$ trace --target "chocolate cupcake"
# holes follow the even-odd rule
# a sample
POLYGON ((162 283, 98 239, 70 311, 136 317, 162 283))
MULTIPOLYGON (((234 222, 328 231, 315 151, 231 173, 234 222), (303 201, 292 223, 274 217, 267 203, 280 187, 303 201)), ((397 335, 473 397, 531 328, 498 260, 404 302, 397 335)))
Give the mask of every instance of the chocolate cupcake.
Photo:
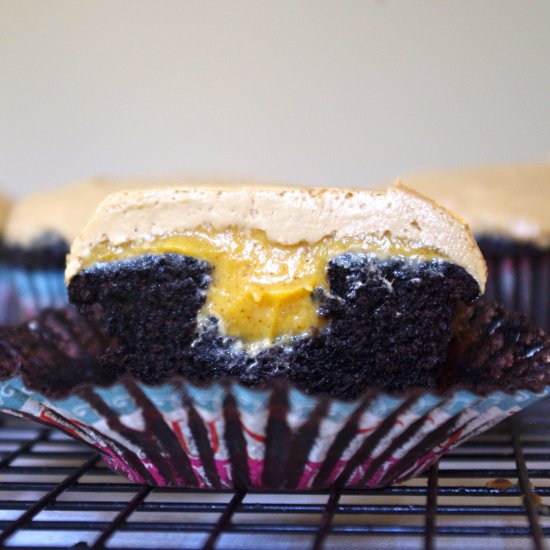
POLYGON ((66 275, 70 299, 85 316, 79 318, 74 310, 46 311, 32 323, 0 331, 0 408, 52 424, 98 448, 109 466, 137 482, 161 486, 282 488, 377 487, 404 480, 425 470, 447 450, 547 394, 550 377, 550 341, 520 318, 479 300, 485 285, 485 262, 466 225, 443 208, 399 185, 386 191, 268 187, 171 187, 116 193, 103 202, 71 248, 66 275))
POLYGON ((452 172, 431 173, 404 178, 406 183, 463 216, 470 224, 488 265, 487 297, 499 301, 509 309, 526 313, 534 323, 550 331, 550 164, 542 165, 483 168, 452 172))
POLYGON ((33 194, 15 203, 6 221, 2 259, 2 270, 11 290, 11 301, 7 321, 12 323, 31 318, 42 308, 62 306, 67 303, 67 298, 63 275, 66 264, 66 257, 70 245, 100 202, 109 194, 116 190, 138 184, 134 182, 111 180, 93 179, 33 194))

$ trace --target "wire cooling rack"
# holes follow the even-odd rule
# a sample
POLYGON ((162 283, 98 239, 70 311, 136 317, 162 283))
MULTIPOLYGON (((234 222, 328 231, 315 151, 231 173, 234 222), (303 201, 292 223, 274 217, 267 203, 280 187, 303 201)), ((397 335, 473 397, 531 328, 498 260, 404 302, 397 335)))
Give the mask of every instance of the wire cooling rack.
POLYGON ((237 492, 153 489, 134 485, 106 469, 95 452, 58 432, 0 414, 0 548, 63 548, 174 549, 215 548, 219 549, 346 548, 452 549, 545 548, 550 536, 550 426, 548 420, 550 405, 547 401, 465 444, 445 457, 424 476, 383 490, 315 492, 237 492))

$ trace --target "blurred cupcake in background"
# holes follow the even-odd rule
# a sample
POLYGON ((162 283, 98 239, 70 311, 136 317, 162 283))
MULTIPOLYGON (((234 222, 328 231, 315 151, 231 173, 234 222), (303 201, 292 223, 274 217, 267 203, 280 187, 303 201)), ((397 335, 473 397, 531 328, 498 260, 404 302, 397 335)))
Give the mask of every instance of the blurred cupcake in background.
MULTIPOLYGON (((64 270, 69 246, 100 202, 113 191, 139 185, 139 181, 101 179, 92 179, 32 194, 14 204, 5 221, 1 273, 4 281, 2 323, 17 323, 31 318, 42 308, 63 306, 68 302, 64 282, 64 270)), ((0 221, 7 209, 0 201, 0 221)))
POLYGON ((463 217, 469 222, 487 262, 488 268, 487 298, 501 302, 509 309, 526 313, 534 323, 549 331, 550 327, 550 164, 480 168, 451 172, 432 172, 403 178, 404 182, 423 194, 431 197, 463 217))

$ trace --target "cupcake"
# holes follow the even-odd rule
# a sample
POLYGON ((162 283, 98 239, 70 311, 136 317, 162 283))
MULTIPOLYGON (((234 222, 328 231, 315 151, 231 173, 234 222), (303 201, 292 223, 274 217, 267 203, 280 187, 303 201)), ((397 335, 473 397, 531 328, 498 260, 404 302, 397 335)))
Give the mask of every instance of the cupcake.
POLYGON ((538 325, 549 331, 550 325, 550 164, 475 169, 452 172, 422 174, 406 178, 406 183, 420 192, 432 197, 465 218, 469 222, 488 264, 487 296, 502 303, 509 309, 524 312, 538 325))
POLYGON ((0 330, 0 406, 6 411, 50 423, 98 448, 108 466, 137 482, 160 486, 271 489, 275 488, 378 487, 406 479, 425 470, 446 451, 545 395, 550 377, 550 341, 523 320, 479 299, 485 287, 485 262, 467 226, 448 211, 399 184, 385 191, 238 186, 173 186, 115 193, 102 203, 71 247, 66 273, 69 298, 83 316, 70 309, 46 311, 30 323, 0 330))
POLYGON ((7 321, 12 322, 31 318, 40 308, 61 306, 68 303, 63 278, 69 246, 99 203, 111 192, 129 186, 127 181, 94 179, 33 194, 15 203, 7 219, 5 226, 2 270, 10 283, 12 298, 7 321))

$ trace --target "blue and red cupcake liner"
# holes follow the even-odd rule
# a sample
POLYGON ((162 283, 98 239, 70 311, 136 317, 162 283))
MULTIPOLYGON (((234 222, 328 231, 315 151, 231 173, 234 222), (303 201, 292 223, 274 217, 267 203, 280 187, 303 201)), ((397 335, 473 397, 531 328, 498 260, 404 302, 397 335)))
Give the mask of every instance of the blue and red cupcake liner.
POLYGON ((344 401, 324 396, 307 395, 284 380, 276 380, 263 389, 248 388, 233 380, 199 384, 178 378, 159 386, 150 386, 129 377, 107 388, 90 385, 79 386, 68 398, 54 399, 26 388, 21 378, 17 376, 0 382, 0 410, 50 425, 95 448, 109 467, 134 482, 160 487, 183 487, 207 489, 274 489, 375 488, 405 481, 424 472, 443 455, 461 443, 550 394, 550 386, 537 393, 529 390, 495 391, 483 396, 461 388, 441 395, 419 390, 396 396, 372 389, 353 401, 344 401))

